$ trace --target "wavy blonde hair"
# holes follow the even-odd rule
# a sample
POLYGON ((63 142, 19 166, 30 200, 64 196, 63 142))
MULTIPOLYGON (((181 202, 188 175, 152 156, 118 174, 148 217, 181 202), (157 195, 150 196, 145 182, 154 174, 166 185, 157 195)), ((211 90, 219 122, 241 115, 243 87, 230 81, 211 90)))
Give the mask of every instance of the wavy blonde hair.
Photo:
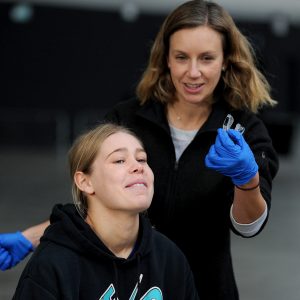
POLYGON ((270 86, 265 77, 256 67, 256 57, 253 49, 251 45, 244 35, 239 31, 232 18, 220 5, 212 2, 197 0, 186 2, 175 9, 164 21, 157 35, 152 47, 148 64, 136 89, 136 93, 142 104, 153 98, 163 103, 170 103, 175 101, 174 95, 175 89, 170 76, 167 60, 169 49, 169 43, 171 35, 179 30, 187 28, 194 28, 200 26, 207 26, 221 34, 222 38, 224 58, 226 69, 222 74, 220 81, 214 93, 221 93, 222 97, 232 107, 236 109, 247 109, 256 113, 260 107, 267 105, 272 106, 277 103, 270 97, 270 86))
POLYGON ((75 141, 69 151, 68 155, 69 167, 69 171, 72 182, 72 193, 73 201, 77 210, 81 217, 85 219, 87 215, 88 206, 88 202, 85 193, 80 190, 77 186, 74 180, 74 176, 77 171, 80 171, 87 174, 90 174, 92 170, 91 167, 97 156, 99 152, 104 141, 110 136, 116 133, 121 132, 126 133, 133 136, 143 145, 141 141, 132 131, 125 127, 111 123, 104 123, 97 126, 93 129, 79 136, 75 141))

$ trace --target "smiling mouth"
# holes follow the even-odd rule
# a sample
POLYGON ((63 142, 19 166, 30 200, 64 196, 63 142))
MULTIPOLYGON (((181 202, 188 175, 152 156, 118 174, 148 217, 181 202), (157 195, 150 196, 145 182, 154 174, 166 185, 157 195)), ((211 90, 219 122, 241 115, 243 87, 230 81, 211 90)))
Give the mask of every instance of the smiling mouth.
POLYGON ((194 89, 196 89, 202 86, 204 84, 193 84, 185 83, 184 85, 189 88, 194 89))
POLYGON ((140 183, 135 183, 127 185, 126 188, 135 187, 147 187, 146 183, 142 183, 138 182, 140 183))

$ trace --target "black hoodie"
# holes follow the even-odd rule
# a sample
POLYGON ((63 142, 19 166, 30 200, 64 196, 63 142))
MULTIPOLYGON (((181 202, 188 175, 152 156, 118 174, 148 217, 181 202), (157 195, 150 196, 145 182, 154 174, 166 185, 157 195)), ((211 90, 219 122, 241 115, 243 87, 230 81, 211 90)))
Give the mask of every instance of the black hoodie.
POLYGON ((192 273, 185 257, 175 244, 151 227, 150 222, 141 215, 138 241, 133 254, 126 259, 116 257, 99 239, 91 229, 78 214, 75 208, 71 203, 66 205, 55 205, 51 217, 51 224, 45 232, 40 244, 30 259, 21 276, 13 299, 84 299, 107 300, 111 299, 128 300, 152 299, 157 300, 164 299, 179 300, 184 299, 188 300, 199 299, 196 290, 192 273))

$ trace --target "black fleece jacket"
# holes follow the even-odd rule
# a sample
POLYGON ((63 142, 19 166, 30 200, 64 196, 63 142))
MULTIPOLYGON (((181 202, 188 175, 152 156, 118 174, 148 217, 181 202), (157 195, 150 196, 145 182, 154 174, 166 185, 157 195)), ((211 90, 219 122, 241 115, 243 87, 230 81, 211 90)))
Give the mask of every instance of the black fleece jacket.
POLYGON ((214 104, 210 116, 177 162, 175 158, 175 151, 171 136, 164 105, 157 101, 148 101, 142 106, 136 98, 128 101, 120 103, 106 116, 106 120, 115 122, 129 127, 143 140, 148 156, 148 162, 155 175, 155 189, 153 202, 149 210, 149 217, 156 228, 174 241, 183 250, 189 261, 194 274, 200 298, 209 300, 220 299, 232 300, 239 299, 232 266, 230 246, 230 228, 236 233, 230 221, 230 209, 233 199, 234 188, 231 179, 205 167, 204 159, 210 147, 215 141, 217 129, 221 127, 228 113, 234 117, 234 127, 238 122, 245 128, 244 137, 252 150, 259 168, 261 192, 269 208, 271 204, 271 194, 272 180, 278 171, 278 159, 267 131, 262 121, 252 113, 244 111, 232 110, 225 102, 220 100, 214 104))
POLYGON ((153 299, 157 300, 166 299, 173 300, 177 299, 194 300, 199 300, 196 290, 192 273, 184 256, 174 243, 152 228, 148 220, 141 216, 138 242, 135 252, 128 259, 118 258, 103 244, 91 229, 78 214, 75 208, 71 203, 64 206, 60 205, 55 206, 51 218, 51 224, 47 229, 39 245, 24 270, 22 274, 13 299, 49 300, 60 299, 69 300, 82 299, 107 300, 112 299, 127 300, 153 299))

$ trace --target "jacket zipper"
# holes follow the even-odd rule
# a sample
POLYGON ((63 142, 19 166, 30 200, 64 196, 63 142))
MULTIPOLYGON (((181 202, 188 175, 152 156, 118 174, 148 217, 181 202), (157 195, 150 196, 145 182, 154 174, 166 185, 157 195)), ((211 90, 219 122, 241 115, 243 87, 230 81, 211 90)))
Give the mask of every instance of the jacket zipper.
POLYGON ((178 169, 178 161, 176 159, 174 166, 174 171, 177 171, 178 169))

